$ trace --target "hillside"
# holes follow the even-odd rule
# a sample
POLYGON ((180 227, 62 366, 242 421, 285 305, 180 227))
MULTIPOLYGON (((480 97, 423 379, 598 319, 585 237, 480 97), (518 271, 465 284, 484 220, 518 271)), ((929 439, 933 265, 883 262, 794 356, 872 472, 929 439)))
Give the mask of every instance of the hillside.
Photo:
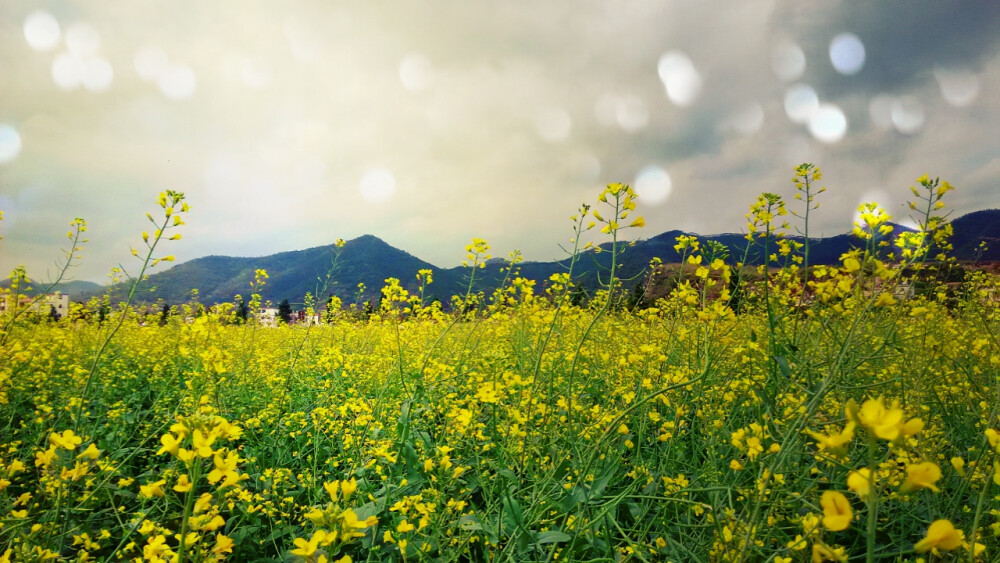
MULTIPOLYGON (((333 244, 296 251, 290 251, 262 257, 242 257, 210 256, 192 260, 150 275, 148 285, 152 290, 140 293, 139 300, 151 302, 161 299, 168 303, 179 303, 189 299, 192 287, 199 289, 199 301, 206 303, 230 301, 238 294, 248 296, 250 285, 257 269, 264 269, 270 274, 261 293, 264 299, 276 303, 286 298, 293 302, 301 302, 307 292, 315 293, 331 267, 335 248, 333 244)), ((346 300, 356 295, 358 283, 363 283, 373 292, 382 286, 386 277, 412 278, 418 270, 433 266, 369 234, 345 243, 336 275, 336 281, 328 293, 337 295, 346 300)), ((112 293, 113 299, 121 299, 125 288, 116 288, 112 293)))
POLYGON ((954 233, 952 240, 955 255, 970 260, 978 259, 984 261, 1000 261, 1000 209, 990 209, 973 212, 957 218, 952 222, 954 233), (987 244, 988 250, 980 255, 978 248, 981 240, 987 244))
MULTIPOLYGON (((71 300, 80 301, 86 296, 102 292, 105 288, 99 284, 93 282, 76 280, 58 283, 50 288, 50 284, 40 280, 32 280, 30 285, 31 289, 25 293, 29 296, 33 296, 39 293, 48 290, 68 295, 71 300)), ((12 286, 10 279, 5 279, 0 282, 0 288, 6 289, 12 286)))
MULTIPOLYGON (((204 303, 231 301, 237 293, 246 297, 256 269, 265 269, 270 274, 261 296, 275 304, 286 298, 293 303, 301 303, 306 293, 316 293, 331 266, 335 248, 328 245, 258 257, 209 256, 192 260, 151 275, 147 287, 153 289, 139 293, 139 301, 154 302, 160 299, 173 304, 188 301, 192 288, 199 289, 199 300, 204 303)), ((345 243, 328 295, 337 295, 346 303, 353 303, 357 298, 359 282, 367 287, 361 300, 376 299, 386 277, 396 277, 410 290, 416 290, 415 274, 421 269, 434 270, 434 282, 428 289, 428 298, 447 301, 451 295, 463 293, 467 283, 467 270, 461 267, 440 269, 371 235, 365 235, 345 243)), ((954 256, 965 261, 1000 261, 1000 210, 985 210, 967 214, 954 220, 954 256), (985 240, 990 248, 984 254, 978 251, 979 242, 985 240)), ((681 258, 674 248, 676 237, 685 233, 673 230, 634 243, 622 258, 621 277, 626 280, 640 274, 652 258, 658 257, 665 263, 677 262, 681 258)), ((835 264, 841 256, 860 242, 848 233, 810 241, 812 264, 835 264)), ((582 255, 574 271, 578 283, 588 289, 598 286, 598 272, 609 267, 610 253, 588 251, 582 255)), ((520 275, 538 282, 536 289, 540 291, 553 273, 566 271, 566 261, 521 263, 520 275)), ((503 261, 494 259, 476 273, 476 289, 490 292, 505 277, 503 261)), ((711 240, 724 244, 729 250, 731 263, 743 258, 747 242, 742 234, 728 233, 699 237, 704 242, 711 240)), ((75 300, 104 291, 99 285, 91 284, 69 293, 75 300)), ((764 258, 759 247, 755 247, 746 262, 759 265, 764 258)), ((124 296, 125 288, 115 288, 111 297, 117 301, 124 296)), ((788 237, 801 242, 802 237, 788 237)), ((897 226, 896 233, 905 227, 897 226)))

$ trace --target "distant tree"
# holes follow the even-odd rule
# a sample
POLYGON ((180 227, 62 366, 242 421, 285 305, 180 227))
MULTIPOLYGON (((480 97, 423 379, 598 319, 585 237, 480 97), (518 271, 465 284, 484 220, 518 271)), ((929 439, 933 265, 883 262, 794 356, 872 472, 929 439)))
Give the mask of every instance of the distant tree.
POLYGON ((638 280, 636 283, 626 302, 626 310, 633 311, 646 308, 645 291, 644 280, 638 280))
POLYGON ((50 308, 48 318, 49 322, 57 322, 60 318, 55 306, 50 304, 50 308))
POLYGON ((746 299, 746 281, 740 279, 740 276, 732 276, 730 279, 728 288, 730 293, 730 300, 729 304, 731 309, 738 314, 744 311, 746 299))
POLYGON ((579 307, 583 305, 586 297, 586 292, 582 286, 576 285, 578 286, 574 286, 570 293, 570 304, 575 307, 579 307))
POLYGON ((170 305, 164 302, 159 322, 159 326, 166 326, 170 315, 170 305))
POLYGON ((278 316, 281 321, 286 324, 290 323, 292 315, 292 309, 288 299, 283 299, 278 307, 278 316))
POLYGON ((240 295, 237 295, 237 300, 238 302, 236 310, 235 315, 241 325, 246 322, 248 318, 249 314, 249 309, 246 303, 240 295))

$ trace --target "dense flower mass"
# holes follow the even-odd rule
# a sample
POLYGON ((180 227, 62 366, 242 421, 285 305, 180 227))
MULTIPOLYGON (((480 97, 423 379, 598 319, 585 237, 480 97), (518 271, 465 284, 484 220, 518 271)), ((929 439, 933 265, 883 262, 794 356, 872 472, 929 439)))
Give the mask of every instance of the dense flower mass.
MULTIPOLYGON (((752 205, 744 247, 729 248, 685 234, 675 240, 680 264, 651 260, 641 280, 621 280, 618 267, 630 258, 624 234, 643 226, 634 190, 614 183, 574 215, 567 271, 534 282, 522 276, 519 254, 513 253, 493 294, 479 290, 491 246, 477 238, 465 249, 468 289, 443 305, 430 299, 436 274, 429 270, 386 280, 379 307, 338 293, 315 322, 269 326, 259 317, 267 271, 246 272, 252 299, 208 308, 194 298, 160 319, 128 300, 118 305, 98 299, 61 320, 49 320, 17 304, 0 316, 0 547, 0 560, 292 561, 840 561, 876 558, 994 561, 1000 554, 1000 420, 995 403, 1000 374, 1000 279, 936 256, 947 244, 946 222, 933 214, 950 186, 924 177, 919 182, 920 230, 880 246, 891 234, 887 215, 875 205, 863 206, 857 248, 834 265, 810 266, 806 244, 785 236, 787 216, 805 217, 817 207, 819 168, 804 164, 795 170, 796 202, 768 193, 752 205), (576 269, 583 258, 599 264, 601 275, 587 279, 576 269), (960 270, 962 283, 945 281, 960 270)), ((143 242, 130 300, 186 210, 182 194, 166 192, 143 242)), ((23 291, 24 272, 16 273, 6 294, 23 291)), ((74 249, 84 224, 73 223, 74 249)))

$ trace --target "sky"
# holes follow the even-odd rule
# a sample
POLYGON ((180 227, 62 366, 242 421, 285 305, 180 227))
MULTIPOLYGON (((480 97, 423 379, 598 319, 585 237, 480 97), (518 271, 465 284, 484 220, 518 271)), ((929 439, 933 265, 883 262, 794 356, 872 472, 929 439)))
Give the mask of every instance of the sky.
POLYGON ((673 229, 703 234, 742 231, 749 206, 762 191, 793 198, 792 171, 802 161, 818 165, 824 172, 821 206, 811 217, 810 234, 830 236, 848 231, 860 202, 877 200, 900 222, 907 223, 909 187, 923 173, 950 181, 957 189, 945 198, 954 215, 1000 206, 1000 4, 988 0, 964 2, 717 0, 577 0, 478 2, 201 1, 3 0, 0 14, 0 268, 25 264, 31 277, 44 281, 56 273, 68 223, 77 216, 88 220, 88 241, 70 278, 104 283, 111 266, 136 267, 128 249, 138 245, 160 190, 184 191, 191 210, 182 238, 163 248, 179 262, 207 255, 260 256, 372 234, 439 267, 458 266, 472 237, 488 239, 495 257, 519 249, 527 260, 559 259, 572 231, 569 216, 611 182, 629 183, 637 190, 646 228, 625 233, 643 239, 673 229))

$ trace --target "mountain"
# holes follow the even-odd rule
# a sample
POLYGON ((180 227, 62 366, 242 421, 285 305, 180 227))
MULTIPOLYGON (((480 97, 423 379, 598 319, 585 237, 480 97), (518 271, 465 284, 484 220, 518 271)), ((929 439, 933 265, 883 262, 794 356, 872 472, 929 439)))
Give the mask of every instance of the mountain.
POLYGON ((968 260, 991 261, 1000 261, 1000 209, 991 209, 972 212, 957 218, 951 222, 955 233, 951 239, 955 255, 968 260), (985 242, 988 249, 980 255, 979 246, 981 242, 985 242))
MULTIPOLYGON (((33 296, 39 293, 48 291, 53 293, 58 292, 69 296, 70 299, 76 301, 83 300, 84 296, 100 293, 105 287, 93 282, 76 280, 63 282, 56 284, 50 288, 50 284, 37 280, 33 280, 30 284, 31 289, 24 293, 29 296, 33 296)), ((11 285, 11 280, 5 279, 0 282, 0 288, 8 289, 11 285)))
MULTIPOLYGON (((260 293, 265 301, 269 300, 276 304, 286 298, 295 303, 301 303, 307 292, 315 293, 331 267, 335 252, 334 244, 297 251, 290 251, 262 257, 243 257, 209 256, 195 259, 152 274, 135 298, 143 302, 154 302, 160 299, 173 305, 189 300, 192 288, 199 289, 199 302, 206 303, 232 301, 237 293, 249 299, 250 285, 258 268, 266 270, 269 276, 260 293)), ((369 296, 381 288, 386 277, 413 278, 418 270, 433 266, 369 234, 347 242, 343 248, 336 274, 336 282, 327 293, 338 295, 347 302, 352 302, 359 282, 367 286, 369 296)), ((120 286, 112 289, 112 300, 123 299, 128 288, 120 286)))
MULTIPOLYGON (((265 269, 270 276, 261 292, 263 299, 275 303, 287 298, 291 303, 301 303, 306 293, 316 293, 331 266, 336 247, 329 245, 255 258, 212 256, 195 259, 152 274, 137 296, 139 302, 154 302, 159 299, 172 304, 188 301, 192 288, 199 289, 199 302, 206 303, 232 301, 237 293, 248 299, 255 269, 265 269)), ((377 299, 386 278, 395 277, 410 291, 418 290, 415 275, 419 269, 433 269, 434 283, 428 287, 426 297, 447 302, 452 295, 466 293, 468 269, 461 267, 442 269, 398 249, 371 235, 365 235, 345 243, 327 295, 337 295, 346 303, 355 303, 360 283, 365 283, 366 290, 361 300, 377 299)), ((952 221, 954 256, 965 261, 1000 261, 1000 210, 985 210, 967 214, 952 221), (984 254, 978 251, 979 242, 985 240, 990 247, 984 254)), ((674 249, 677 236, 689 233, 673 230, 633 243, 621 258, 621 277, 626 280, 640 274, 652 258, 658 257, 665 263, 679 262, 680 256, 674 249)), ((861 244, 853 235, 843 234, 810 241, 810 264, 838 264, 841 255, 861 244)), ((573 271, 578 283, 588 290, 598 286, 600 273, 610 266, 611 253, 590 250, 582 254, 573 271)), ((568 263, 564 261, 526 262, 519 265, 520 276, 537 281, 536 291, 541 291, 552 274, 566 271, 568 263)), ((500 284, 505 275, 503 261, 494 259, 476 273, 475 289, 489 292, 500 284)), ((704 246, 710 240, 726 245, 731 263, 743 258, 747 243, 744 235, 730 233, 698 237, 704 246)), ((764 258, 759 241, 748 256, 747 264, 761 264, 764 258)), ((112 288, 112 300, 124 299, 126 287, 112 288)), ((91 283, 92 287, 82 294, 96 294, 104 289, 91 283)), ((897 234, 906 227, 896 226, 897 234)), ((802 242, 802 237, 787 237, 802 242)))

